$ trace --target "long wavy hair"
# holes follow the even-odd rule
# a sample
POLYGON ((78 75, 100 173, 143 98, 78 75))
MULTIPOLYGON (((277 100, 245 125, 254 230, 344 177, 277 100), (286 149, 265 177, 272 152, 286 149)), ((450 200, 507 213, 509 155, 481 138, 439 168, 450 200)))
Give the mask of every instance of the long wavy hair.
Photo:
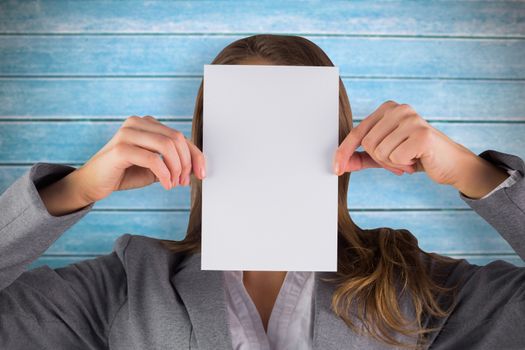
MULTIPOLYGON (((338 178, 338 268, 330 282, 337 284, 331 300, 332 309, 353 331, 367 334, 384 343, 405 348, 417 348, 425 343, 425 336, 436 329, 424 327, 423 316, 446 317, 451 310, 443 310, 437 301, 437 296, 453 289, 440 284, 434 278, 425 262, 430 260, 453 264, 458 260, 433 253, 428 253, 420 249, 416 237, 407 230, 382 227, 374 229, 360 229, 350 217, 347 205, 347 193, 351 173, 345 173, 338 178), (414 313, 406 314, 403 310, 399 296, 404 291, 412 304, 414 313), (418 344, 397 340, 393 333, 398 333, 407 337, 417 337, 418 344), (358 319, 363 327, 358 327, 352 316, 358 319)), ((317 66, 333 66, 332 62, 322 49, 312 42, 300 36, 264 34, 251 36, 234 41, 223 49, 211 64, 239 64, 255 59, 263 60, 274 65, 317 66)), ((161 240, 173 252, 195 253, 201 250, 201 218, 202 198, 201 181, 191 175, 191 205, 189 221, 185 238, 181 241, 161 240)), ((350 105, 343 82, 339 78, 339 143, 349 134, 353 123, 350 105)), ((202 151, 203 131, 203 86, 202 80, 196 98, 192 128, 192 142, 202 151)))

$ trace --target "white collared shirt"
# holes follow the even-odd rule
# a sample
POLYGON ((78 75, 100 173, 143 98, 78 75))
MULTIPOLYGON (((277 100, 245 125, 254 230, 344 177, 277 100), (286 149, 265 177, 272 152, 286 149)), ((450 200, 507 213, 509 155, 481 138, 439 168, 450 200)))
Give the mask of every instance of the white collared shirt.
POLYGON ((267 332, 265 332, 261 318, 251 298, 244 287, 242 271, 224 271, 226 286, 227 307, 233 346, 233 350, 273 350, 296 349, 312 349, 312 319, 314 272, 294 271, 287 272, 285 279, 277 297, 269 318, 267 332))

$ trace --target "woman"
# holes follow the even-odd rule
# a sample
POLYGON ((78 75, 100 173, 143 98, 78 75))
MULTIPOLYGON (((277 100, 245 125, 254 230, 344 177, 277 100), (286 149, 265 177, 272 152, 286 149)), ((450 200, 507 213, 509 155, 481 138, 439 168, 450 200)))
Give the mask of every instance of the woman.
MULTIPOLYGON (((365 230, 358 227, 349 216, 346 203, 350 172, 379 166, 399 175, 423 170, 435 183, 456 187, 461 198, 500 232, 521 257, 525 259, 525 163, 517 156, 489 150, 477 155, 432 127, 409 106, 388 101, 353 129, 350 106, 343 84, 340 80, 340 145, 334 155, 334 172, 339 176, 338 247, 338 273, 244 272, 200 271, 201 181, 205 178, 206 166, 202 148, 202 83, 199 89, 193 118, 192 141, 150 116, 128 118, 110 141, 85 164, 78 169, 63 165, 38 163, 7 189, 0 199, 0 349, 232 349, 381 349, 394 348, 471 349, 525 348, 525 269, 500 260, 482 266, 420 250, 415 237, 409 231, 384 228, 365 230), (60 235, 90 211, 94 203, 110 195, 113 191, 144 187, 158 180, 166 190, 191 184, 191 213, 186 236, 183 241, 158 240, 144 236, 125 234, 117 239, 113 253, 57 269, 46 267, 25 271, 60 235), (355 152, 360 144, 366 152, 355 152)), ((235 41, 220 52, 212 64, 255 64, 333 66, 332 62, 321 49, 308 40, 297 36, 257 35, 235 41)))

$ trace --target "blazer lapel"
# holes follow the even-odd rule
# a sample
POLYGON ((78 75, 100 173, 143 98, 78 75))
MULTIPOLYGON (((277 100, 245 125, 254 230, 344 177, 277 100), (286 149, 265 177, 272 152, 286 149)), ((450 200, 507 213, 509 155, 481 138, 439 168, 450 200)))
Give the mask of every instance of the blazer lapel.
POLYGON ((182 263, 181 269, 171 277, 171 282, 179 294, 188 312, 199 348, 212 350, 219 349, 232 349, 232 341, 227 318, 227 310, 225 300, 225 289, 222 271, 217 271, 201 270, 201 254, 191 254, 182 263))
MULTIPOLYGON (((232 340, 227 317, 227 310, 225 300, 225 286, 222 271, 207 271, 201 270, 201 254, 194 254, 185 258, 178 267, 178 271, 171 278, 171 283, 178 292, 186 308, 200 349, 232 349, 232 340)), ((316 272, 314 284, 313 348, 321 350, 339 350, 344 345, 345 349, 393 349, 366 336, 362 336, 352 331, 341 318, 337 317, 331 309, 331 299, 336 285, 322 280, 326 277, 333 277, 334 273, 326 272, 316 272)), ((358 327, 360 323, 356 320, 358 327)))

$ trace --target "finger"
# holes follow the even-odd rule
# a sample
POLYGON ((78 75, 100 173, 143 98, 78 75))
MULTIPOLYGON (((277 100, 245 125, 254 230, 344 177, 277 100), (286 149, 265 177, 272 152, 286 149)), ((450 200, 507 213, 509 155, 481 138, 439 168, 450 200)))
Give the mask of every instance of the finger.
POLYGON ((404 172, 394 167, 390 167, 390 166, 382 162, 378 162, 371 157, 367 152, 356 151, 352 155, 350 159, 345 166, 343 170, 345 172, 359 171, 364 169, 371 168, 384 168, 392 172, 397 175, 400 175, 404 172))
POLYGON ((402 107, 404 105, 398 105, 398 106, 385 110, 382 118, 381 118, 375 123, 362 140, 361 144, 367 153, 376 159, 384 162, 384 159, 376 157, 376 148, 381 142, 387 136, 398 127, 402 119, 406 112, 406 109, 402 107))
POLYGON ((371 114, 364 119, 354 128, 350 131, 336 151, 334 157, 334 172, 339 175, 352 155, 359 146, 364 138, 372 127, 382 118, 386 109, 391 108, 395 105, 398 105, 395 102, 389 101, 383 104, 371 114))
POLYGON ((415 160, 419 159, 423 156, 424 150, 429 149, 428 140, 430 139, 427 133, 431 131, 427 128, 421 128, 412 133, 407 139, 400 144, 392 151, 390 155, 390 159, 395 162, 401 164, 407 164, 415 160))
POLYGON ((147 131, 143 129, 137 129, 128 126, 119 129, 120 139, 126 143, 139 146, 154 152, 157 152, 161 154, 169 169, 170 170, 172 187, 178 185, 178 178, 181 172, 181 163, 175 145, 171 139, 164 135, 147 131))
POLYGON ((349 160, 343 169, 344 172, 348 172, 357 171, 369 168, 382 168, 382 166, 378 163, 366 152, 357 151, 354 152, 349 160))
POLYGON ((199 179, 203 180, 205 178, 206 174, 206 165, 205 158, 203 154, 199 148, 192 142, 188 139, 187 141, 191 154, 193 172, 199 179))
POLYGON ((184 135, 181 131, 171 128, 150 116, 144 116, 146 117, 131 120, 128 124, 134 127, 163 135, 172 139, 179 159, 180 167, 180 172, 175 174, 174 183, 174 187, 176 184, 189 185, 189 175, 191 172, 191 166, 192 162, 191 157, 191 153, 186 142, 186 139, 184 135))
MULTIPOLYGON (((366 134, 368 130, 367 129, 376 121, 370 118, 368 124, 362 124, 364 121, 360 124, 351 130, 337 149, 334 155, 334 172, 338 175, 340 175, 343 168, 345 168, 349 160, 359 146, 363 138, 366 134)), ((374 117, 377 119, 377 116, 374 117)))
POLYGON ((191 154, 185 136, 179 131, 172 137, 175 141, 175 145, 180 158, 181 166, 182 167, 179 182, 182 185, 190 185, 190 178, 189 178, 192 166, 191 154))
POLYGON ((131 166, 134 165, 149 169, 157 177, 164 188, 168 190, 172 188, 170 177, 170 172, 165 162, 161 159, 159 154, 134 145, 124 143, 120 143, 111 149, 110 153, 113 158, 114 164, 122 164, 122 169, 126 169, 131 166))
POLYGON ((375 149, 375 158, 381 161, 390 166, 404 171, 410 173, 414 173, 414 167, 412 166, 415 162, 413 159, 403 163, 395 162, 391 157, 392 152, 403 142, 409 137, 414 130, 413 126, 409 124, 401 124, 387 136, 379 143, 375 149))
POLYGON ((155 123, 159 123, 160 125, 160 121, 153 117, 154 116, 147 115, 142 117, 147 120, 155 123))

